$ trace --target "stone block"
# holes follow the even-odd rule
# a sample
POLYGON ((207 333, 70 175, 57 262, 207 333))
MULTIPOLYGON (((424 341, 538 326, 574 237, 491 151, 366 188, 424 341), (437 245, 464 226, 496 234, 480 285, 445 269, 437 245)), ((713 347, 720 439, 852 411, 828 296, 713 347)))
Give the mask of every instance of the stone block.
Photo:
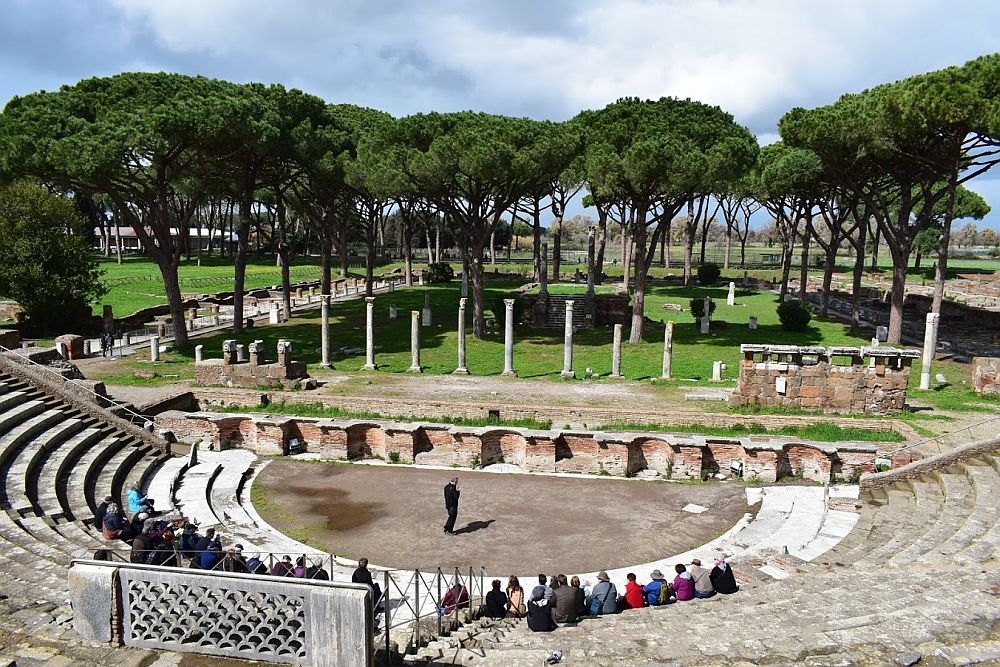
POLYGON ((65 352, 65 358, 69 360, 77 360, 85 357, 84 350, 84 337, 73 334, 65 334, 57 337, 55 340, 57 347, 61 347, 65 352))
POLYGON ((112 614, 116 606, 114 596, 114 577, 117 570, 113 567, 93 565, 85 563, 73 563, 68 574, 68 586, 73 609, 73 623, 75 631, 83 639, 106 644, 114 639, 112 627, 112 614))
POLYGON ((0 329, 0 346, 13 350, 20 348, 20 334, 18 330, 14 329, 0 329))
POLYGON ((975 357, 973 360, 973 385, 974 389, 977 393, 985 395, 990 394, 1000 394, 1000 357, 975 357))

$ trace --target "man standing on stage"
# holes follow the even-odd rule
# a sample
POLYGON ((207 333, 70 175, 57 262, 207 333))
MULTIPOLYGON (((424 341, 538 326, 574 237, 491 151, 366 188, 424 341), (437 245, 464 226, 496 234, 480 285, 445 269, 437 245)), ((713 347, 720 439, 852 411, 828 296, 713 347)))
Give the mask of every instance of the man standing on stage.
POLYGON ((448 514, 448 518, 444 526, 444 531, 446 534, 453 535, 455 522, 457 517, 460 492, 458 488, 458 478, 454 477, 444 488, 445 506, 448 514))

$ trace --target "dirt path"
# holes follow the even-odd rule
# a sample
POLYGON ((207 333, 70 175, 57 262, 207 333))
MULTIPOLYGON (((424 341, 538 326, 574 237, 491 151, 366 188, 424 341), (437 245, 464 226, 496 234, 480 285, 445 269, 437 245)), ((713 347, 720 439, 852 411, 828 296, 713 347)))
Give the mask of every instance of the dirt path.
POLYGON ((550 572, 581 572, 645 562, 700 545, 726 531, 747 509, 744 487, 729 482, 693 485, 598 478, 579 479, 523 474, 431 470, 402 467, 312 463, 282 459, 271 462, 255 482, 255 498, 262 516, 278 529, 338 555, 369 558, 375 563, 408 569, 484 565, 489 573, 550 572), (443 487, 454 474, 459 476, 462 495, 455 536, 444 535, 443 487), (704 513, 694 514, 680 510, 690 502, 709 508, 704 513), (258 502, 263 489, 266 501, 258 502))

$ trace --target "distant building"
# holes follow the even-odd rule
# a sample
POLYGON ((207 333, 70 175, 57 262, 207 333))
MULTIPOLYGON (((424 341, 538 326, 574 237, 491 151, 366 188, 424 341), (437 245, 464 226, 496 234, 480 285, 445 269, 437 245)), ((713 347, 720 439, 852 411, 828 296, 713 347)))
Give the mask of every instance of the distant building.
MULTIPOLYGON (((105 250, 104 243, 109 243, 113 251, 116 243, 116 233, 119 238, 123 253, 139 253, 143 252, 142 244, 135 231, 131 226, 108 226, 103 230, 99 227, 94 230, 97 241, 97 248, 103 252, 105 250), (107 240, 102 234, 108 234, 107 240)), ((190 252, 194 253, 198 252, 200 246, 203 251, 207 251, 211 242, 212 247, 218 249, 223 242, 230 250, 237 242, 237 235, 226 233, 220 230, 204 228, 199 229, 193 228, 189 229, 190 252)), ((177 243, 179 234, 177 228, 171 228, 171 235, 175 243, 177 243)))

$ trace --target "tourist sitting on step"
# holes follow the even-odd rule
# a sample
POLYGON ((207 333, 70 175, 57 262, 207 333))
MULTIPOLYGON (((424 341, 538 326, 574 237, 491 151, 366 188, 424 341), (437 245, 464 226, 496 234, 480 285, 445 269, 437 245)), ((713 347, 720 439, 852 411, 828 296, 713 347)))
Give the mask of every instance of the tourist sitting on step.
POLYGON ((692 576, 686 569, 685 565, 679 563, 675 565, 676 575, 672 586, 677 601, 688 601, 695 598, 695 588, 692 576))
POLYGON ((131 545, 130 562, 138 564, 146 563, 148 558, 154 547, 153 541, 147 532, 143 530, 140 523, 139 532, 131 539, 131 545))
POLYGON ((695 588, 694 594, 696 598, 702 599, 714 596, 716 592, 712 583, 709 569, 701 567, 701 559, 695 558, 691 561, 691 566, 688 570, 694 582, 695 588))
POLYGON ((535 632, 550 632, 555 630, 557 626, 553 618, 550 606, 544 596, 544 586, 539 585, 533 588, 531 600, 527 603, 527 622, 529 629, 535 632))
POLYGON ((588 613, 587 594, 578 576, 574 575, 570 580, 570 587, 576 590, 576 612, 577 618, 584 618, 588 613))
POLYGON ((185 558, 192 559, 196 558, 197 552, 197 544, 203 537, 197 533, 198 527, 195 523, 188 522, 184 527, 179 542, 179 548, 181 553, 185 558))
POLYGON ((740 589, 736 583, 732 568, 728 566, 724 559, 721 558, 715 561, 715 566, 710 574, 711 581, 716 591, 723 594, 731 594, 736 592, 740 589))
POLYGON ((127 500, 129 512, 134 514, 143 511, 152 513, 154 504, 152 500, 141 495, 139 483, 133 483, 127 494, 127 500))
POLYGON ((123 531, 122 538, 123 540, 128 541, 142 534, 146 523, 149 518, 148 512, 140 512, 135 514, 134 514, 123 531))
POLYGON ((634 573, 628 573, 624 596, 622 598, 621 609, 636 609, 644 607, 646 602, 643 587, 638 584, 634 573))
POLYGON ((643 586, 643 591, 646 597, 646 601, 649 606, 657 606, 671 603, 675 601, 674 595, 669 583, 665 579, 662 573, 659 569, 654 569, 650 574, 651 579, 650 583, 643 586))
POLYGON ((492 590, 486 596, 485 602, 486 610, 486 616, 495 619, 501 619, 507 616, 508 599, 505 593, 501 589, 501 581, 495 578, 491 583, 492 590))
POLYGON ((553 618, 557 624, 569 624, 576 623, 578 619, 577 608, 577 590, 570 585, 566 575, 560 574, 553 578, 559 584, 555 590, 555 594, 553 604, 553 618))
POLYGON ((598 582, 593 588, 589 610, 589 614, 593 616, 617 613, 617 602, 618 594, 615 585, 611 583, 608 574, 604 571, 600 571, 597 576, 598 582))
POLYGON ((199 550, 199 555, 197 561, 199 568, 205 570, 212 570, 216 569, 218 564, 223 560, 223 553, 221 544, 217 541, 211 544, 207 550, 199 550))
POLYGON ((113 502, 113 497, 109 495, 105 497, 103 502, 99 504, 94 513, 93 525, 96 527, 102 527, 105 513, 109 504, 113 502))
POLYGON ((273 565, 271 569, 271 576, 283 577, 292 576, 293 567, 290 556, 285 555, 281 560, 273 565))
POLYGON ((543 574, 539 574, 538 577, 539 586, 543 587, 545 600, 550 604, 554 596, 554 589, 548 585, 548 577, 543 574))
POLYGON ((198 540, 195 545, 195 549, 196 555, 209 550, 212 546, 220 544, 216 536, 216 532, 214 528, 209 528, 205 531, 205 535, 198 540))
POLYGON ((351 583, 358 583, 367 585, 371 589, 374 603, 377 608, 381 603, 382 592, 379 584, 374 582, 371 573, 368 569, 369 562, 367 558, 363 558, 358 561, 358 566, 352 575, 351 583))
POLYGON ((237 544, 227 550, 221 561, 214 569, 222 571, 236 573, 248 573, 247 565, 242 553, 242 545, 237 544))
POLYGON ((292 576, 298 578, 306 578, 307 560, 304 554, 296 560, 295 566, 292 571, 292 576))
POLYGON ((120 539, 124 528, 123 520, 118 507, 113 501, 107 507, 106 511, 103 518, 102 529, 102 535, 107 540, 120 539))
POLYGON ((260 558, 258 554, 252 554, 247 560, 247 568, 249 573, 257 575, 267 575, 268 571, 267 567, 260 558))
POLYGON ((319 562, 312 560, 306 570, 305 578, 309 579, 324 580, 330 580, 329 573, 323 568, 319 562))
POLYGON ((524 618, 526 614, 526 609, 524 591, 520 584, 517 576, 511 576, 508 581, 506 592, 506 596, 508 600, 508 617, 513 618, 524 618))
POLYGON ((439 605, 439 612, 441 616, 446 616, 460 609, 469 607, 469 590, 456 578, 452 585, 448 590, 439 605))
POLYGON ((147 564, 161 566, 180 567, 181 564, 180 555, 176 547, 175 535, 172 530, 168 530, 163 533, 162 539, 155 547, 147 558, 147 564))

